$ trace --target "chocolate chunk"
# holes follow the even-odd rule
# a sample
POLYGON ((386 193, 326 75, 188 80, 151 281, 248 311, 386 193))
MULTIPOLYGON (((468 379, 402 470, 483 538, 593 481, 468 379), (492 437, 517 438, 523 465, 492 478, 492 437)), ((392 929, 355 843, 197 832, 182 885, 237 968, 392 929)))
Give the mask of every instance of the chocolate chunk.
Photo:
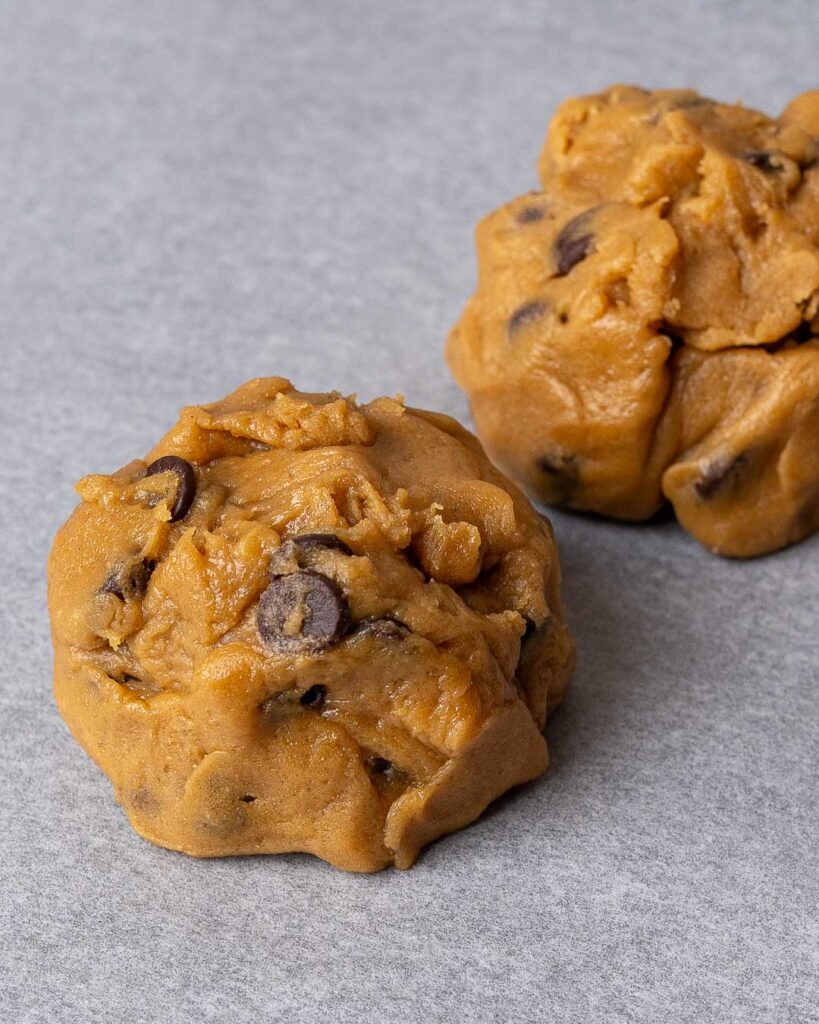
POLYGON ((725 458, 717 459, 709 464, 702 475, 695 483, 695 490, 700 497, 706 500, 710 499, 730 478, 735 477, 739 470, 747 463, 746 455, 741 454, 733 458, 725 458))
POLYGON ((508 325, 508 331, 511 336, 522 328, 539 319, 546 311, 547 307, 544 302, 536 301, 532 301, 517 308, 510 318, 508 325))
POLYGON ((300 704, 306 707, 309 707, 315 710, 319 710, 323 707, 326 697, 327 687, 320 684, 315 684, 305 691, 300 700, 300 704))
POLYGON ((346 599, 341 589, 333 580, 318 572, 305 570, 274 578, 261 597, 257 614, 258 629, 263 642, 270 648, 287 651, 316 652, 337 641, 347 632, 349 620, 346 599))
POLYGON ((186 516, 195 498, 197 486, 196 475, 192 465, 186 460, 177 456, 169 455, 160 458, 151 463, 147 468, 146 475, 150 476, 170 472, 176 475, 178 483, 177 495, 172 507, 170 521, 177 522, 186 516))
POLYGON ((333 549, 338 550, 349 556, 353 554, 349 546, 336 535, 331 533, 313 533, 309 534, 303 534, 292 538, 292 542, 302 550, 308 552, 320 548, 333 549))
POLYGON ((371 635, 381 639, 398 640, 407 636, 411 631, 405 624, 390 616, 376 617, 363 620, 358 624, 356 631, 359 634, 371 635))
POLYGON ((100 588, 101 592, 114 594, 121 600, 140 598, 145 594, 151 575, 157 563, 153 560, 143 559, 118 566, 106 579, 100 588))
POLYGON ((777 154, 769 151, 757 151, 746 153, 742 156, 744 160, 760 170, 767 172, 782 172, 783 166, 779 160, 777 154))
POLYGON ((544 215, 544 211, 541 207, 535 206, 528 206, 521 209, 517 215, 517 219, 518 223, 523 224, 537 222, 543 219, 544 215))
POLYGON ((556 268, 556 276, 560 277, 568 274, 574 267, 588 256, 594 250, 594 234, 588 229, 593 210, 588 210, 571 219, 561 230, 553 243, 553 251, 556 268))

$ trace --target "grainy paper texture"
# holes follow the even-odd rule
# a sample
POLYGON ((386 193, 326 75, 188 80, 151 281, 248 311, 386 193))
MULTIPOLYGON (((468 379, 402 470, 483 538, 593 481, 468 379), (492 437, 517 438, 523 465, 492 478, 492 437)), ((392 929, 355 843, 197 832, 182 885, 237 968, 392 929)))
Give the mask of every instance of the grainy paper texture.
POLYGON ((198 862, 153 848, 131 833, 104 779, 70 739, 52 704, 43 565, 52 534, 74 503, 71 485, 83 472, 111 470, 147 449, 184 403, 213 399, 254 374, 286 374, 307 390, 336 387, 369 396, 400 391, 412 403, 466 416, 465 403, 444 369, 440 348, 474 281, 473 226, 480 214, 535 183, 535 161, 550 113, 561 97, 621 80, 686 86, 775 110, 816 81, 816 3, 548 0, 382 2, 222 0, 6 0, 0 7, 0 427, 3 440, 0 600, 0 931, 0 1019, 12 1023, 108 1024, 296 1021, 371 1024, 475 1022, 797 1024, 818 1020, 817 832, 819 542, 745 565, 716 560, 671 524, 633 528, 555 515, 564 561, 568 609, 581 649, 572 695, 547 729, 555 766, 548 777, 501 802, 477 825, 432 847, 411 872, 349 877, 307 857, 198 862))

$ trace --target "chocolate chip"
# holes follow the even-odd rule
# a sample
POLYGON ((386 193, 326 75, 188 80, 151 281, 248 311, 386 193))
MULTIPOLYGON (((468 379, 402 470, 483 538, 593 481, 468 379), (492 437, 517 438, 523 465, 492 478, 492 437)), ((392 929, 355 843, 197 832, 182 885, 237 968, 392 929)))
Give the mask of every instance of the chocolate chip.
POLYGON ((526 224, 541 221, 544 216, 544 210, 536 206, 528 206, 522 208, 517 215, 517 221, 521 224, 526 224))
POLYGON ((756 151, 743 154, 742 158, 753 166, 765 172, 781 172, 784 166, 778 161, 777 154, 769 151, 756 151))
POLYGON ((394 770, 394 766, 390 761, 382 757, 373 755, 367 758, 367 766, 373 773, 381 775, 390 775, 394 770))
POLYGON ((376 617, 363 620, 358 624, 356 631, 358 634, 371 635, 381 639, 394 640, 399 640, 409 635, 411 631, 405 624, 390 616, 376 617))
POLYGON ((170 472, 175 474, 178 482, 177 495, 171 510, 170 522, 177 522, 186 516, 195 498, 197 486, 196 475, 192 465, 186 460, 177 456, 169 455, 160 458, 151 463, 147 468, 146 475, 150 476, 170 472))
POLYGON ((118 572, 115 571, 105 579, 100 589, 101 593, 109 593, 114 595, 121 600, 125 600, 126 586, 124 581, 118 572))
POLYGON ((565 276, 579 263, 587 257, 594 249, 594 234, 588 230, 593 210, 587 210, 570 220, 561 230, 554 241, 553 250, 556 269, 556 277, 565 276))
POLYGON ((741 454, 733 458, 725 458, 717 459, 709 464, 702 475, 695 483, 695 490, 700 497, 706 500, 710 499, 730 478, 735 477, 739 470, 748 462, 745 455, 741 454))
POLYGON ((245 795, 240 798, 241 802, 248 804, 255 802, 257 798, 252 795, 245 795))
POLYGON ((540 318, 546 311, 547 307, 545 303, 538 301, 532 301, 517 308, 510 318, 508 325, 508 331, 511 336, 524 327, 540 318))
POLYGON ((151 575, 157 563, 153 560, 143 559, 136 561, 119 565, 105 580, 100 589, 104 593, 110 593, 116 596, 121 600, 140 598, 145 594, 151 575))
POLYGON ((320 548, 333 549, 338 550, 350 557, 353 553, 349 546, 336 535, 331 533, 312 533, 310 534, 303 534, 292 538, 292 542, 305 552, 308 552, 320 548))
POLYGON ((306 707, 309 707, 315 710, 319 710, 323 707, 326 697, 327 687, 320 684, 315 684, 305 691, 300 700, 300 704, 306 707))
POLYGON ((316 652, 339 640, 347 632, 349 619, 346 599, 341 589, 333 580, 318 572, 306 570, 274 578, 262 595, 259 604, 257 615, 258 630, 264 643, 273 649, 293 651, 316 652))

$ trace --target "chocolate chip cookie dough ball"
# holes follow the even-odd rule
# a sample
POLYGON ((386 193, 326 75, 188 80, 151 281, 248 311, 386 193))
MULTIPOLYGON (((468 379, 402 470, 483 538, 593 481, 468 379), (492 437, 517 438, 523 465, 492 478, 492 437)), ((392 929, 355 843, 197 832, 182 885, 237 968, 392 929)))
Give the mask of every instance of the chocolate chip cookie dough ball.
POLYGON ((541 190, 515 200, 484 219, 478 229, 479 286, 449 340, 448 357, 456 378, 467 391, 479 432, 491 456, 541 500, 630 520, 648 519, 669 499, 682 523, 703 543, 724 555, 758 555, 798 540, 819 528, 819 477, 812 452, 819 447, 819 350, 819 92, 798 97, 776 121, 741 107, 715 103, 689 91, 658 91, 617 86, 600 95, 570 100, 556 113, 540 163, 541 190), (722 486, 710 486, 718 465, 736 465, 722 486))
POLYGON ((573 667, 573 644, 562 617, 558 558, 550 527, 491 465, 473 437, 452 420, 383 397, 363 406, 335 394, 300 394, 284 379, 253 380, 217 404, 189 408, 149 456, 109 476, 87 476, 77 486, 83 501, 57 535, 49 565, 49 599, 55 654, 55 692, 60 710, 77 739, 109 777, 136 831, 152 841, 199 856, 306 850, 348 871, 374 871, 387 865, 410 866, 424 844, 475 819, 494 797, 546 770, 547 748, 541 732, 548 711, 560 701, 573 667))

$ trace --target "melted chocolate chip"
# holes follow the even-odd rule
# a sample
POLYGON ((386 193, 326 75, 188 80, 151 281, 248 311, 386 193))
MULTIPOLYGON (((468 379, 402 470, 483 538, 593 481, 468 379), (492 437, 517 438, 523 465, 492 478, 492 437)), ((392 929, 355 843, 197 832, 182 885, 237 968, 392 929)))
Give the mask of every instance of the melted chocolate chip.
POLYGON ((544 302, 536 301, 532 301, 517 308, 510 318, 508 325, 508 331, 511 336, 522 328, 539 319, 546 311, 547 307, 544 302))
POLYGON ((331 533, 313 533, 309 534, 303 534, 292 538, 292 542, 296 545, 303 551, 307 552, 321 548, 338 550, 349 556, 353 554, 349 546, 336 535, 331 533))
POLYGON ((312 708, 314 710, 320 710, 323 706, 325 702, 327 690, 326 686, 320 684, 316 684, 308 688, 300 698, 300 704, 306 707, 312 708))
POLYGON ((376 617, 363 620, 358 624, 356 632, 360 634, 371 635, 381 639, 394 640, 402 639, 411 633, 410 629, 405 624, 390 616, 376 617))
POLYGON ((541 221, 544 216, 544 211, 541 207, 535 206, 528 206, 522 208, 517 215, 517 222, 521 224, 526 224, 541 221))
POLYGON ((753 166, 765 172, 772 173, 782 172, 783 168, 782 164, 778 159, 777 154, 769 151, 758 151, 754 152, 745 153, 742 158, 753 166))
POLYGON ((747 460, 745 455, 741 454, 733 458, 727 458, 717 459, 710 463, 703 474, 694 484, 697 494, 703 499, 707 500, 713 497, 716 492, 746 464, 747 460))
POLYGON ((588 229, 591 218, 592 210, 588 210, 571 219, 561 230, 553 243, 553 252, 556 269, 556 276, 560 277, 568 274, 574 267, 588 256, 594 250, 594 234, 588 229))
POLYGON ((110 593, 116 596, 121 600, 141 598, 145 594, 151 575, 157 563, 153 560, 143 559, 137 561, 120 565, 106 578, 100 589, 104 593, 110 593))
POLYGON ((341 639, 348 629, 348 610, 346 598, 338 585, 324 574, 312 571, 300 571, 295 573, 274 578, 262 595, 259 604, 257 615, 258 630, 264 643, 271 648, 279 650, 315 652, 341 639))
POLYGON ((177 522, 186 516, 195 498, 197 486, 196 475, 192 465, 186 460, 177 456, 171 455, 161 457, 150 464, 147 468, 146 475, 150 476, 163 473, 171 472, 176 475, 178 483, 177 495, 171 510, 170 522, 177 522))

